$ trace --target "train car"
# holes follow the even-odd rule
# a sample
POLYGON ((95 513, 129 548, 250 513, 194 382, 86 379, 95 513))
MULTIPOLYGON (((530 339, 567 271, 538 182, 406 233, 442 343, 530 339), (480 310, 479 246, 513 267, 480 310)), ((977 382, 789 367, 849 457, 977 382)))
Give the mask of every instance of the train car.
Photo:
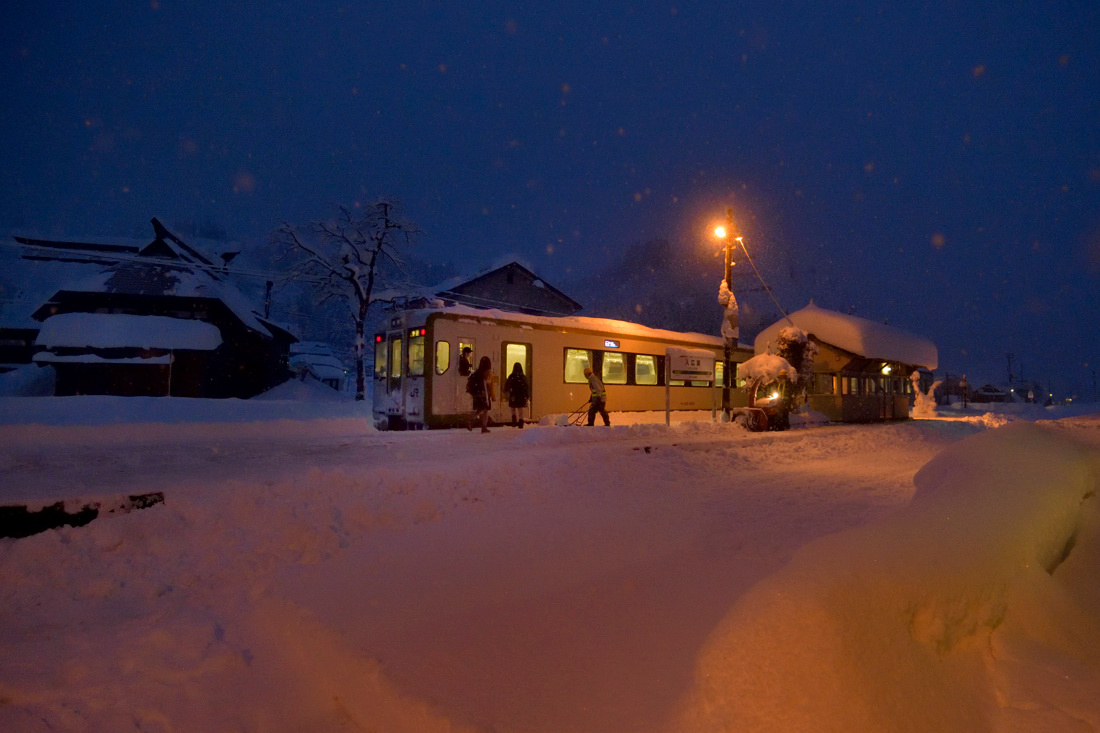
MULTIPOLYGON (((705 349, 715 353, 721 384, 724 347, 721 337, 654 329, 623 321, 583 317, 545 317, 459 306, 394 312, 385 331, 374 334, 373 416, 381 429, 414 429, 465 426, 471 415, 471 398, 466 392, 467 376, 460 367, 460 355, 467 346, 475 369, 481 357, 488 356, 493 366, 491 422, 510 422, 510 410, 502 392, 503 382, 518 362, 532 387, 525 419, 536 422, 546 415, 571 414, 588 401, 589 392, 583 369, 590 366, 601 376, 607 390, 609 411, 664 411, 666 404, 664 360, 666 347, 705 349)), ((669 382, 670 410, 712 410, 716 392, 709 382, 669 382)), ((752 356, 751 348, 738 346, 731 359, 738 363, 752 356)), ((731 400, 745 402, 739 390, 731 390, 731 400)))

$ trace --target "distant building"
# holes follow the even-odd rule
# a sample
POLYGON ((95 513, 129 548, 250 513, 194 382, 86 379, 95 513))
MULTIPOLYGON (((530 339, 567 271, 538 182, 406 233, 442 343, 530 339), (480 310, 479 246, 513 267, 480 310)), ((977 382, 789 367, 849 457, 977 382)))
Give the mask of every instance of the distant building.
POLYGON ((969 398, 970 402, 979 403, 1002 403, 1014 401, 1011 393, 991 384, 986 384, 970 392, 969 398))
POLYGON ((815 380, 808 393, 808 407, 837 422, 863 422, 908 418, 912 387, 908 377, 913 371, 934 370, 938 362, 938 351, 932 342, 891 326, 817 307, 812 302, 809 306, 766 328, 755 338, 754 351, 758 354, 765 353, 782 328, 793 325, 805 332, 818 348, 814 363, 815 380))
POLYGON ((581 304, 547 283, 518 262, 512 261, 505 264, 493 267, 472 276, 456 277, 426 289, 419 295, 409 299, 407 305, 412 307, 464 305, 474 307, 545 316, 570 316, 582 308, 581 304))
MULTIPOLYGON (((297 340, 290 332, 253 310, 244 295, 225 279, 220 265, 167 230, 154 218, 155 240, 134 252, 128 248, 108 251, 119 259, 82 283, 61 287, 31 315, 42 324, 36 340, 33 362, 55 368, 57 395, 92 394, 248 398, 289 379, 289 345, 297 340)), ((63 242, 57 254, 80 262, 81 242, 63 242)), ((101 243, 87 250, 88 262, 105 252, 101 243)), ((48 254, 51 245, 43 240, 31 240, 39 253, 48 254)))

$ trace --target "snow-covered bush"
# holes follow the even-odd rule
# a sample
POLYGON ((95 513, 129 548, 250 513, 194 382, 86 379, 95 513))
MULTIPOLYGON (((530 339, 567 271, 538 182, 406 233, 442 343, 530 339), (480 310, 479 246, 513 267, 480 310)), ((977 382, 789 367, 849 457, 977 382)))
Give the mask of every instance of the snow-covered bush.
POLYGON ((922 391, 920 385, 920 372, 914 371, 910 376, 910 380, 912 384, 914 396, 914 404, 911 413, 911 417, 935 417, 937 413, 937 406, 935 398, 935 391, 942 384, 942 380, 938 380, 932 383, 927 391, 922 391))

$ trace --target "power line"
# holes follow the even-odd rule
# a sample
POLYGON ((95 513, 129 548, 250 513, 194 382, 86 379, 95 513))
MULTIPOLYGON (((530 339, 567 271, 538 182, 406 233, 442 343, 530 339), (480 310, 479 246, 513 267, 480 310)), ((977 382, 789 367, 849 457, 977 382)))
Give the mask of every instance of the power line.
MULTIPOLYGON (((173 265, 172 261, 134 255, 97 253, 79 249, 52 247, 15 242, 0 242, 0 245, 56 255, 68 255, 72 257, 79 257, 88 264, 100 263, 107 264, 126 262, 135 262, 145 264, 158 264, 173 265)), ((206 270, 214 274, 229 274, 244 277, 254 277, 269 280, 281 280, 287 278, 287 272, 256 270, 247 269, 183 260, 188 269, 206 270)), ((324 282, 324 279, 305 275, 295 275, 293 279, 311 282, 324 282)), ((58 256, 40 258, 47 260, 63 261, 58 256)))
POLYGON ((738 240, 741 244, 747 259, 760 282, 764 291, 766 291, 773 302, 784 316, 784 318, 793 324, 788 314, 779 303, 773 294, 771 289, 763 279, 756 266, 743 241, 743 237, 738 237, 738 240))

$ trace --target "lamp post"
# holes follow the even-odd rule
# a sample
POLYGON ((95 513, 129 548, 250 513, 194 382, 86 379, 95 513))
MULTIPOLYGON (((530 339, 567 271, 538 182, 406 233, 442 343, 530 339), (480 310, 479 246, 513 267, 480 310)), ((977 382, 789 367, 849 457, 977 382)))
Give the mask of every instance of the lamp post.
POLYGON ((728 322, 731 307, 736 311, 736 302, 733 295, 732 286, 732 250, 734 237, 733 216, 733 209, 728 207, 726 224, 717 226, 714 231, 717 237, 724 240, 724 282, 729 301, 722 303, 726 309, 722 330, 724 341, 724 356, 722 406, 723 414, 726 420, 730 420, 730 387, 733 382, 730 371, 731 365, 732 343, 735 336, 736 322, 728 322))

